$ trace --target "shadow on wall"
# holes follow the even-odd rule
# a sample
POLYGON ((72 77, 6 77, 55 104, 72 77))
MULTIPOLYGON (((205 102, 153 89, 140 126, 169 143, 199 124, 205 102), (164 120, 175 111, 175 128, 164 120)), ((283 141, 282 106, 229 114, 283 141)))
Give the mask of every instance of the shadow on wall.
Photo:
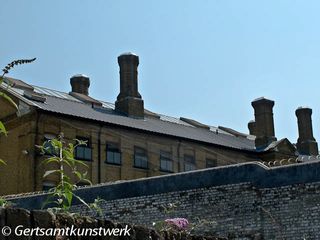
MULTIPOLYGON (((316 182, 320 181, 320 175, 318 170, 320 166, 320 161, 312 161, 312 162, 296 164, 271 168, 267 167, 260 163, 246 163, 227 166, 193 171, 162 176, 153 177, 142 179, 125 181, 116 183, 102 184, 89 187, 85 187, 76 191, 77 195, 84 199, 87 202, 93 202, 98 196, 106 201, 110 200, 151 195, 164 193, 181 191, 225 185, 243 183, 249 183, 257 188, 270 188, 296 184, 316 182)), ((24 195, 9 196, 6 198, 18 207, 29 209, 40 209, 43 202, 47 197, 46 193, 31 193, 28 195, 24 195)), ((73 204, 80 204, 76 202, 73 204)))

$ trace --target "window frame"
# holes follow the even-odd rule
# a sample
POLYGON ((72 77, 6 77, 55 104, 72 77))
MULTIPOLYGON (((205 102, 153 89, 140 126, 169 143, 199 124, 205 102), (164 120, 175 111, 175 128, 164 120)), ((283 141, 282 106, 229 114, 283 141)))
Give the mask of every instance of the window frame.
POLYGON ((91 144, 90 137, 85 137, 77 136, 76 139, 83 141, 87 141, 87 145, 83 145, 77 146, 74 150, 74 158, 78 160, 84 161, 91 162, 93 161, 92 154, 92 149, 91 144), (79 152, 77 152, 79 148, 83 149, 83 156, 78 156, 77 153, 79 152), (86 150, 90 150, 90 159, 88 158, 86 158, 86 150))
POLYGON ((43 139, 44 153, 43 155, 46 156, 58 156, 58 154, 55 150, 50 142, 53 139, 57 138, 57 136, 53 134, 47 133, 43 135, 43 139), (47 148, 49 148, 49 151, 44 150, 47 148), (48 144, 48 146, 45 145, 48 144))
POLYGON ((159 156, 160 164, 160 171, 163 172, 173 173, 174 171, 174 166, 172 156, 172 152, 168 151, 166 151, 160 150, 160 158, 159 156), (167 168, 162 168, 162 162, 164 161, 167 168), (168 168, 168 163, 171 163, 171 169, 168 168))
POLYGON ((115 165, 122 165, 122 154, 120 149, 119 144, 112 142, 107 142, 106 145, 106 157, 105 162, 106 164, 115 165), (119 162, 116 162, 115 160, 115 156, 117 155, 113 155, 113 161, 108 161, 108 152, 110 152, 114 154, 119 154, 119 162), (113 147, 108 147, 111 146, 113 147))
POLYGON ((193 171, 197 169, 196 165, 196 161, 194 155, 186 154, 184 154, 184 169, 185 173, 187 171, 193 171))
POLYGON ((42 183, 42 191, 45 191, 46 192, 55 187, 56 187, 56 183, 49 181, 45 181, 43 182, 42 183))
POLYGON ((218 166, 217 161, 217 159, 215 158, 206 158, 206 168, 210 168, 217 167, 218 166), (211 165, 207 163, 209 162, 213 162, 213 166, 208 166, 211 165))
POLYGON ((135 168, 144 169, 148 169, 149 167, 148 158, 148 154, 146 149, 141 147, 135 146, 134 149, 134 157, 133 155, 134 161, 133 165, 135 168), (137 164, 138 159, 141 163, 145 162, 146 167, 144 164, 137 164), (136 152, 138 151, 142 151, 140 153, 136 152))
POLYGON ((82 181, 79 182, 74 185, 77 185, 75 186, 79 188, 83 187, 90 186, 90 183, 82 181))

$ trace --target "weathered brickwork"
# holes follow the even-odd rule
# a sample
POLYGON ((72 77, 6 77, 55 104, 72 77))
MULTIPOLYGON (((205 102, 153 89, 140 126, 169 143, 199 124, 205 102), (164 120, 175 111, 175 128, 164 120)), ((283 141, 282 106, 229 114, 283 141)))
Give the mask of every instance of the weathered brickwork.
MULTIPOLYGON (((260 215, 256 208, 259 206, 254 190, 253 192, 251 185, 247 183, 232 185, 210 188, 205 188, 160 194, 133 198, 105 201, 102 206, 106 218, 116 221, 132 222, 149 226, 154 222, 160 221, 170 217, 183 217, 188 219, 195 223, 197 219, 209 221, 212 224, 206 224, 206 232, 210 234, 218 234, 222 236, 226 236, 234 232, 236 236, 239 236, 239 230, 241 235, 253 235, 259 233, 259 229, 256 224, 260 222, 260 215), (165 209, 171 204, 177 207, 167 214, 165 209)), ((84 206, 78 205, 73 208, 74 211, 86 214, 90 214, 84 206)))
MULTIPOLYGON (((201 226, 201 232, 231 239, 294 239, 320 239, 320 176, 318 172, 320 161, 273 168, 268 168, 259 164, 249 163, 190 172, 157 177, 98 185, 79 189, 76 193, 88 202, 92 202, 98 197, 102 199, 102 207, 105 218, 115 221, 128 222, 140 224, 150 227, 152 223, 170 217, 184 217, 195 223, 199 220, 206 220, 212 223, 201 226), (174 211, 168 212, 164 210, 171 204, 177 205, 174 211)), ((11 197, 7 198, 17 206, 31 209, 39 209, 46 196, 45 194, 34 194, 29 196, 11 197)), ((73 211, 86 215, 91 213, 81 204, 74 202, 73 211)))
POLYGON ((263 218, 263 224, 264 235, 269 237, 271 239, 281 239, 282 236, 286 239, 320 239, 320 226, 319 222, 320 206, 320 182, 315 183, 305 184, 299 184, 291 186, 286 186, 278 188, 264 189, 261 191, 262 195, 262 207, 261 211, 263 218))
POLYGON ((0 208, 0 229, 11 227, 11 234, 5 236, 0 231, 0 240, 32 239, 37 240, 54 240, 58 239, 63 240, 87 240, 91 239, 112 240, 122 239, 129 240, 169 240, 173 239, 178 240, 226 240, 225 238, 197 236, 186 234, 187 233, 169 231, 157 232, 153 229, 148 228, 141 226, 124 223, 117 223, 104 220, 80 216, 73 216, 69 214, 53 214, 52 212, 35 210, 33 211, 29 211, 25 209, 13 208, 0 208), (102 231, 100 236, 91 236, 84 233, 86 229, 100 229, 111 230, 114 228, 127 229, 126 235, 116 236, 104 236, 102 231), (77 230, 73 233, 69 230, 69 236, 58 232, 52 236, 43 236, 47 229, 69 229, 72 227, 77 230), (34 231, 34 233, 26 232, 29 236, 21 236, 21 230, 36 229, 36 228, 43 229, 43 233, 34 231), (18 231, 14 230, 18 227, 18 231), (19 236, 15 235, 16 232, 19 236))
POLYGON ((92 152, 92 161, 85 161, 89 168, 83 170, 88 172, 88 177, 94 184, 112 181, 134 179, 169 174, 160 170, 160 151, 166 151, 172 153, 173 168, 173 172, 184 172, 184 154, 188 154, 194 156, 196 160, 196 168, 201 169, 206 168, 206 158, 215 159, 218 166, 251 161, 255 160, 255 156, 251 156, 240 151, 212 146, 204 146, 203 144, 166 136, 154 135, 135 130, 130 130, 113 126, 101 125, 95 122, 82 121, 81 119, 70 118, 43 113, 37 113, 33 112, 23 116, 23 117, 5 121, 9 134, 7 137, 0 135, 0 158, 8 161, 8 165, 0 167, 0 182, 5 184, 6 188, 0 188, 0 195, 37 191, 41 191, 45 183, 56 184, 58 179, 53 177, 47 179, 43 179, 43 175, 45 171, 44 167, 41 163, 45 157, 39 155, 36 145, 42 145, 45 140, 46 135, 56 136, 63 131, 66 141, 73 142, 75 138, 84 137, 89 139, 92 152), (116 165, 106 163, 106 149, 107 143, 114 143, 118 145, 121 152, 121 165, 116 165), (134 149, 136 146, 146 149, 148 160, 148 169, 143 169, 134 167, 134 149))
MULTIPOLYGON (((320 239, 320 226, 319 222, 320 204, 320 183, 302 184, 273 188, 257 189, 249 183, 236 184, 209 188, 197 189, 153 195, 107 201, 103 202, 102 207, 106 218, 117 221, 131 222, 148 226, 152 226, 153 222, 160 221, 170 217, 183 217, 197 223, 198 219, 205 220, 211 222, 198 230, 209 234, 217 234, 221 237, 234 237, 237 239, 252 239, 260 237, 264 239, 304 239, 320 239), (172 212, 166 213, 164 209, 173 204, 177 206, 172 212)), ((73 206, 74 211, 90 215, 90 212, 82 205, 73 206)))

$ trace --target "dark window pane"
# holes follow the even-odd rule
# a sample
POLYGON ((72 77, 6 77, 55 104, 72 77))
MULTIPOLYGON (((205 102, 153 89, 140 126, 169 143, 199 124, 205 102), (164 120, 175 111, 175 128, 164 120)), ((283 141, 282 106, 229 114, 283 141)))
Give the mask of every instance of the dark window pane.
POLYGON ((108 150, 107 155, 107 162, 112 163, 113 163, 113 152, 109 152, 108 150))
POLYGON ((135 167, 144 168, 148 168, 148 160, 146 152, 146 150, 141 148, 136 147, 134 151, 135 151, 134 160, 134 165, 135 167))
POLYGON ((83 158, 84 154, 84 148, 79 146, 79 147, 76 148, 76 154, 77 158, 83 158))
POLYGON ((51 182, 44 182, 42 186, 42 190, 45 191, 47 191, 55 187, 55 184, 51 182))
POLYGON ((160 154, 160 170, 163 171, 173 172, 173 166, 171 154, 170 152, 161 151, 160 154))
POLYGON ((185 171, 191 171, 196 169, 195 165, 191 163, 185 163, 184 167, 185 165, 185 171))
POLYGON ((195 159, 194 156, 190 155, 184 155, 184 161, 187 162, 191 163, 195 163, 195 159))
POLYGON ((172 161, 168 161, 167 164, 167 170, 169 171, 173 171, 173 162, 172 161))
POLYGON ((121 156, 119 152, 115 152, 114 155, 114 163, 119 164, 121 164, 121 156))
POLYGON ((91 149, 86 147, 84 149, 84 159, 89 160, 91 160, 91 149))
POLYGON ((77 137, 78 140, 86 141, 87 145, 80 145, 76 147, 75 152, 75 158, 80 160, 84 160, 91 161, 92 159, 92 150, 90 146, 89 138, 77 137))
POLYGON ((206 166, 207 168, 216 167, 217 165, 217 160, 215 159, 206 159, 206 166))
POLYGON ((106 161, 107 163, 120 165, 121 163, 121 154, 119 148, 117 144, 109 143, 107 145, 107 157, 106 161))
POLYGON ((195 160, 194 156, 190 155, 184 155, 184 170, 187 171, 191 171, 196 169, 195 160))
POLYGON ((75 184, 79 187, 83 186, 87 186, 91 185, 87 182, 79 182, 75 184))

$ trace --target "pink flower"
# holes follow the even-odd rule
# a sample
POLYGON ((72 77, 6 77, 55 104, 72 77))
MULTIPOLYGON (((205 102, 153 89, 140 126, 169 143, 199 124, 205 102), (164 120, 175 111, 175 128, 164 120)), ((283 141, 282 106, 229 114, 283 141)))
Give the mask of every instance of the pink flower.
POLYGON ((178 229, 179 230, 183 230, 187 229, 187 228, 189 224, 188 220, 184 218, 174 218, 172 219, 166 219, 165 221, 167 224, 172 225, 178 229))

